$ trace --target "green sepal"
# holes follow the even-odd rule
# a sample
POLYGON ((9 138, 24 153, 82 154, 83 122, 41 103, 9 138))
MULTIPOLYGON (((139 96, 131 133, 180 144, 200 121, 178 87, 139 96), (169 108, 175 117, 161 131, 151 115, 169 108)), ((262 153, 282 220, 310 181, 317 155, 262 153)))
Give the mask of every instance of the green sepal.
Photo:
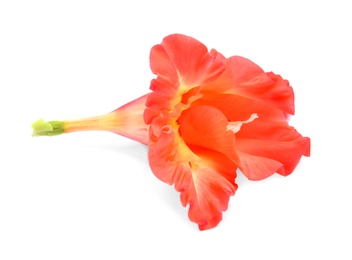
POLYGON ((51 121, 47 122, 42 119, 40 119, 32 124, 33 132, 32 136, 52 136, 59 135, 65 132, 64 126, 64 122, 62 121, 51 121))

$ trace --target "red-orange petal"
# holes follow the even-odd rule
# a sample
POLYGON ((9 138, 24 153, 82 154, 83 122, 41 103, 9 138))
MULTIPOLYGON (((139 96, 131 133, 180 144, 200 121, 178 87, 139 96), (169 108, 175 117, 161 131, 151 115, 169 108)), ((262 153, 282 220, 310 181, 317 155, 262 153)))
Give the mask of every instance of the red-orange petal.
POLYGON ((225 69, 223 56, 218 54, 217 52, 213 50, 209 52, 206 46, 197 40, 191 37, 179 34, 173 34, 164 38, 161 45, 165 53, 169 59, 164 64, 159 60, 155 60, 153 53, 151 53, 151 67, 153 72, 158 75, 169 77, 170 73, 168 70, 171 66, 175 68, 179 76, 182 80, 182 83, 188 86, 195 86, 200 84, 217 76, 225 69), (167 65, 167 69, 163 67, 167 65))
POLYGON ((227 130, 228 121, 221 111, 211 106, 191 106, 190 108, 184 111, 179 119, 180 129, 180 134, 183 140, 189 145, 191 145, 206 148, 223 154, 235 162, 239 162, 235 146, 235 137, 233 133, 227 130))
POLYGON ((181 155, 175 156, 175 153, 183 153, 183 145, 176 141, 175 134, 171 129, 167 129, 164 137, 162 135, 164 152, 159 151, 156 143, 149 144, 150 149, 148 154, 150 165, 153 172, 159 179, 171 185, 173 184, 176 190, 180 192, 180 198, 183 206, 189 205, 189 211, 188 213, 190 220, 198 224, 200 230, 210 229, 216 226, 221 220, 223 211, 227 210, 229 197, 235 194, 237 186, 234 182, 236 175, 236 170, 235 166, 228 158, 223 155, 213 151, 198 150, 199 156, 194 162, 190 161, 180 160, 179 157, 193 159, 189 157, 185 157, 181 155), (220 159, 224 161, 213 161, 220 159), (229 166, 227 169, 224 165, 229 166))
POLYGON ((169 124, 173 120, 167 119, 167 112, 161 112, 158 117, 153 118, 150 128, 150 135, 149 150, 148 154, 150 166, 156 177, 165 182, 174 186, 177 191, 181 192, 181 201, 184 206, 189 205, 189 216, 190 220, 198 224, 200 230, 208 229, 216 226, 222 220, 222 212, 226 210, 228 205, 229 197, 235 193, 237 186, 235 183, 237 164, 239 160, 234 149, 234 136, 231 131, 226 131, 227 121, 220 111, 210 107, 202 106, 185 110, 178 122, 180 125, 180 132, 169 124), (192 130, 199 135, 196 139, 192 137, 192 130))
POLYGON ((202 98, 194 102, 193 105, 204 105, 213 107, 219 110, 224 114, 228 121, 243 121, 248 119, 252 114, 256 113, 256 114, 260 113, 260 118, 267 120, 275 120, 277 121, 286 120, 285 115, 282 111, 267 103, 258 101, 253 99, 234 94, 225 93, 207 92, 202 91, 201 93, 203 94, 202 98))
POLYGON ((152 80, 150 88, 154 91, 148 99, 146 105, 150 107, 168 110, 172 109, 176 102, 179 102, 182 94, 178 92, 182 86, 184 92, 191 88, 211 80, 221 74, 225 68, 225 60, 223 56, 214 50, 209 51, 204 44, 191 37, 179 34, 173 34, 164 38, 162 43, 153 47, 150 54, 150 65, 153 73, 157 75, 156 79, 152 80))
POLYGON ((288 139, 281 138, 277 140, 242 139, 240 138, 237 139, 237 147, 240 159, 241 159, 241 170, 249 179, 256 180, 260 180, 266 178, 276 172, 285 176, 291 174, 299 162, 302 156, 310 156, 310 139, 297 134, 295 137, 287 138, 288 139))
POLYGON ((237 140, 236 139, 237 148, 241 161, 241 170, 248 178, 257 180, 265 178, 276 172, 285 176, 293 172, 293 171, 299 162, 302 156, 310 156, 310 138, 304 137, 299 133, 285 121, 278 121, 262 118, 260 118, 260 110, 258 113, 259 118, 248 124, 242 126, 241 130, 236 134, 237 140), (273 160, 278 163, 273 164, 273 160))
POLYGON ((300 134, 286 122, 285 114, 279 109, 270 104, 241 96, 232 94, 216 93, 208 92, 200 99, 195 102, 194 105, 205 105, 213 107, 221 111, 226 117, 228 121, 240 121, 248 119, 254 113, 259 117, 249 123, 242 125, 240 130, 236 134, 236 149, 241 162, 240 163, 242 172, 251 180, 258 180, 266 178, 277 172, 283 175, 291 174, 298 163, 302 155, 309 156, 310 140, 300 134))
POLYGON ((266 73, 257 65, 248 59, 238 56, 234 56, 227 59, 227 63, 225 72, 220 77, 210 84, 203 87, 205 91, 223 92, 236 94, 256 100, 268 103, 280 109, 284 112, 290 114, 294 114, 294 95, 293 90, 288 81, 283 79, 282 77, 271 72, 266 73))
POLYGON ((204 230, 212 228, 218 225, 218 224, 222 219, 222 212, 227 210, 229 198, 231 196, 235 193, 237 186, 235 186, 212 169, 212 168, 196 167, 192 171, 192 181, 186 190, 181 191, 181 201, 183 205, 189 204, 189 213, 188 213, 190 220, 198 224, 199 230, 204 230))

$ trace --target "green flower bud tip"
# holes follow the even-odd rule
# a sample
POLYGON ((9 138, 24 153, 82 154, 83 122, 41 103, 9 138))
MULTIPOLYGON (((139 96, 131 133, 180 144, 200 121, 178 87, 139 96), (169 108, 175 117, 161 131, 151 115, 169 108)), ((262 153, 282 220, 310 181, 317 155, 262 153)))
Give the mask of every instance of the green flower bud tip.
POLYGON ((64 123, 63 121, 51 121, 47 122, 42 119, 40 119, 32 124, 33 132, 32 136, 52 136, 59 135, 65 132, 64 123))

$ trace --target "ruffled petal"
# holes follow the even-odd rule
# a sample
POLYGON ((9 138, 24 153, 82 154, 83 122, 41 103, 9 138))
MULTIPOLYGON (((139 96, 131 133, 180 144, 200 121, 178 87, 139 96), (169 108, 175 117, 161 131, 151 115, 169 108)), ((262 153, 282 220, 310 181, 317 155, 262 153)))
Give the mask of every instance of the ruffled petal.
POLYGON ((219 75, 225 68, 224 57, 213 50, 209 52, 206 46, 194 38, 179 34, 173 34, 164 38, 161 45, 171 64, 166 69, 160 70, 160 66, 164 66, 164 64, 156 65, 161 60, 155 60, 152 52, 151 55, 151 67, 153 72, 158 75, 168 77, 170 73, 166 70, 172 65, 176 70, 176 75, 182 79, 182 83, 187 86, 196 86, 219 75))
POLYGON ((153 119, 150 128, 150 139, 148 156, 150 166, 156 177, 165 182, 174 186, 177 191, 181 192, 180 196, 183 206, 189 205, 189 216, 190 220, 198 224, 200 230, 208 229, 216 226, 222 220, 222 212, 226 210, 228 205, 229 197, 233 195, 238 187, 235 183, 237 165, 239 161, 237 154, 234 149, 234 136, 231 131, 226 130, 227 121, 220 111, 210 107, 202 106, 191 108, 183 112, 179 122, 181 126, 178 132, 177 125, 172 125, 172 120, 167 118, 167 113, 161 111, 159 115, 153 119), (195 135, 200 135, 194 139, 195 135), (215 129, 211 128, 215 125, 215 129))
POLYGON ((284 112, 290 114, 294 114, 294 95, 293 90, 288 81, 283 79, 282 77, 271 72, 266 73, 257 65, 251 61, 245 58, 237 56, 234 56, 227 59, 227 64, 225 72, 213 82, 204 86, 204 91, 211 91, 227 93, 231 93, 268 103, 280 109, 284 112))
MULTIPOLYGON (((286 139, 283 137, 272 140, 246 139, 237 138, 237 147, 241 161, 241 170, 249 179, 256 180, 261 180, 271 175, 276 172, 284 176, 291 174, 299 162, 302 156, 310 156, 310 138, 304 137, 297 133, 295 137, 291 137, 286 139)), ((291 131, 295 131, 293 127, 291 131)))
POLYGON ((154 174, 161 180, 171 185, 173 184, 175 189, 180 192, 180 198, 183 206, 189 205, 189 216, 190 220, 198 224, 200 230, 210 229, 216 226, 222 220, 222 212, 227 210, 229 197, 235 194, 237 187, 234 181, 236 174, 236 165, 224 155, 210 150, 196 148, 195 150, 198 154, 193 153, 177 136, 177 133, 168 128, 163 131, 158 141, 149 144, 149 163, 154 174))
POLYGON ((225 60, 223 56, 214 50, 208 51, 205 45, 193 38, 184 35, 176 34, 167 36, 163 39, 162 43, 153 47, 150 54, 150 65, 153 73, 157 75, 156 79, 152 80, 150 88, 153 90, 153 94, 148 98, 146 106, 167 110, 171 110, 174 105, 181 101, 183 93, 196 86, 212 80, 223 72, 225 68, 225 60))
POLYGON ((183 167, 188 167, 189 162, 195 162, 200 160, 200 158, 192 152, 174 130, 167 126, 165 126, 161 132, 161 133, 157 140, 152 131, 150 133, 151 137, 150 139, 148 155, 150 167, 157 178, 171 185, 175 183, 179 183, 180 187, 182 187, 180 180, 185 177, 179 172, 183 172, 183 167))
POLYGON ((259 118, 249 124, 243 125, 241 129, 236 136, 237 138, 236 143, 242 165, 241 170, 248 178, 258 180, 265 178, 271 175, 275 172, 285 176, 293 172, 293 171, 299 162, 302 156, 310 156, 310 138, 304 137, 299 133, 285 121, 273 121, 262 119, 260 117, 260 112, 258 112, 259 118), (276 165, 271 161, 277 161, 276 165), (269 164, 267 159, 271 160, 269 164))
POLYGON ((291 174, 298 163, 302 155, 309 156, 310 142, 309 138, 303 137, 294 128, 289 126, 286 120, 285 115, 281 110, 270 104, 234 94, 204 92, 202 98, 196 101, 193 105, 210 106, 221 111, 229 122, 234 121, 234 122, 246 120, 254 114, 259 117, 246 124, 241 125, 241 129, 235 134, 236 138, 236 150, 240 159, 240 168, 247 177, 252 180, 258 180, 266 178, 277 172, 283 175, 291 174))
POLYGON ((210 168, 199 167, 195 166, 192 170, 192 181, 190 181, 190 185, 185 190, 181 190, 181 201, 183 205, 189 204, 189 213, 188 213, 190 220, 198 224, 200 230, 210 229, 218 225, 218 224, 222 219, 222 212, 227 210, 228 206, 229 197, 235 193, 237 187, 232 184, 212 169, 210 168))

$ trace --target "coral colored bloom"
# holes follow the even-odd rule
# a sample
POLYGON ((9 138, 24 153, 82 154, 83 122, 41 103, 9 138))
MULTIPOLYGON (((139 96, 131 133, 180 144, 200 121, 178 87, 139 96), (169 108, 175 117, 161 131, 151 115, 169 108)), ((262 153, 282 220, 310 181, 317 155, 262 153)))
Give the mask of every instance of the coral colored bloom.
POLYGON ((145 121, 149 125, 149 160, 152 171, 161 180, 175 187, 180 193, 183 206, 189 205, 189 219, 197 224, 201 230, 215 227, 222 220, 222 212, 227 209, 230 196, 234 195, 237 188, 235 180, 238 167, 250 180, 261 180, 276 172, 282 175, 288 175, 294 170, 302 155, 309 156, 310 148, 310 138, 304 137, 286 122, 287 114, 294 114, 294 93, 287 80, 271 72, 266 73, 258 66, 249 60, 238 56, 226 58, 215 50, 209 51, 202 43, 190 37, 175 34, 165 37, 161 44, 152 47, 150 58, 151 69, 158 77, 150 82, 152 92, 147 98, 144 115, 145 121))
POLYGON ((101 130, 113 132, 140 142, 149 146, 148 156, 151 169, 159 179, 171 185, 179 192, 183 207, 189 205, 189 219, 198 224, 200 230, 213 228, 221 221, 223 212, 227 209, 230 196, 235 194, 237 187, 235 181, 238 168, 250 180, 260 180, 268 177, 276 172, 285 176, 292 173, 302 156, 310 156, 310 139, 301 135, 287 123, 287 115, 294 114, 294 93, 287 80, 271 72, 266 73, 258 66, 249 60, 238 56, 226 58, 215 50, 208 50, 202 43, 186 35, 175 34, 165 37, 162 43, 153 47, 150 54, 150 64, 152 71, 157 77, 151 81, 151 92, 105 115, 78 120, 56 121, 47 122, 40 120, 33 124, 34 136, 50 136, 78 131, 101 130))

